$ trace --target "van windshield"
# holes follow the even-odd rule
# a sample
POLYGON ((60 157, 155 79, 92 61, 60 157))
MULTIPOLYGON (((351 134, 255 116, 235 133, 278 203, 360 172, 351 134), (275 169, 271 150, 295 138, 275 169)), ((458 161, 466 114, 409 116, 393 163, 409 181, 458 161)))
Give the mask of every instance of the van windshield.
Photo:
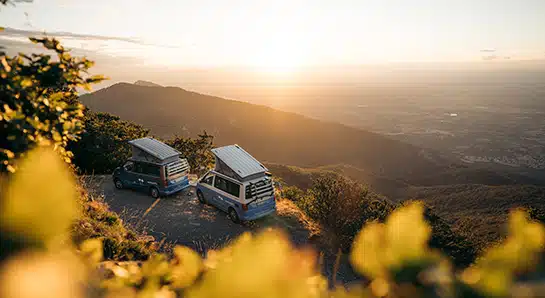
POLYGON ((166 165, 165 169, 166 171, 166 177, 169 179, 174 179, 183 175, 187 174, 189 171, 189 165, 186 159, 180 159, 178 160, 170 163, 166 165))

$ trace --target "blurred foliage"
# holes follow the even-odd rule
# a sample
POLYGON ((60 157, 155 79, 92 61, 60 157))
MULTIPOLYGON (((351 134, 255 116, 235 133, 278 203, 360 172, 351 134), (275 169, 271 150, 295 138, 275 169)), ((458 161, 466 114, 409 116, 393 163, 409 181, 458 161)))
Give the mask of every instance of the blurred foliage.
MULTIPOLYGON (((209 251, 204 259, 188 247, 176 246, 172 258, 162 254, 153 253, 145 261, 104 261, 104 246, 108 245, 103 237, 85 240, 75 246, 65 238, 76 215, 82 212, 74 202, 76 186, 67 166, 52 150, 38 149, 29 154, 2 194, 3 200, 1 233, 2 241, 2 260, 0 264, 0 297, 246 297, 463 297, 540 297, 545 286, 545 264, 543 259, 545 232, 543 225, 531 220, 523 210, 513 212, 510 217, 507 238, 497 246, 491 248, 470 267, 457 271, 440 252, 428 246, 432 232, 425 215, 425 207, 419 203, 411 203, 397 208, 382 222, 368 222, 355 238, 350 255, 350 260, 354 268, 366 281, 346 288, 338 285, 329 288, 325 277, 318 270, 316 253, 311 249, 294 247, 287 236, 280 231, 269 229, 254 235, 247 232, 223 249, 209 251), (41 201, 39 209, 29 205, 38 194, 41 201), (17 249, 4 249, 8 243, 19 243, 17 249)), ((114 220, 104 220, 113 225, 118 223, 114 220)))
POLYGON ((56 56, 41 54, 19 54, 13 57, 8 56, 4 53, 0 53, 0 127, 2 131, 0 138, 0 172, 13 172, 17 169, 13 161, 28 150, 41 145, 52 145, 63 157, 69 163, 72 155, 65 147, 69 141, 77 140, 83 128, 81 120, 83 116, 83 106, 76 101, 78 95, 77 88, 90 89, 90 84, 99 82, 103 80, 103 76, 88 76, 87 71, 94 63, 84 58, 74 58, 57 40, 48 38, 29 38, 34 43, 41 44, 47 49, 55 52, 56 56))
POLYGON ((215 160, 210 150, 214 147, 213 141, 214 137, 205 131, 196 138, 185 138, 177 136, 172 139, 166 141, 167 144, 181 152, 183 157, 187 159, 191 169, 191 172, 201 176, 213 167, 215 160))
POLYGON ((132 154, 131 147, 128 141, 148 136, 149 131, 141 126, 130 122, 121 120, 119 117, 106 113, 96 113, 86 109, 83 121, 85 128, 80 140, 69 143, 68 148, 73 152, 74 156, 73 162, 80 173, 89 174, 93 173, 98 174, 111 173, 117 167, 122 165, 132 154))

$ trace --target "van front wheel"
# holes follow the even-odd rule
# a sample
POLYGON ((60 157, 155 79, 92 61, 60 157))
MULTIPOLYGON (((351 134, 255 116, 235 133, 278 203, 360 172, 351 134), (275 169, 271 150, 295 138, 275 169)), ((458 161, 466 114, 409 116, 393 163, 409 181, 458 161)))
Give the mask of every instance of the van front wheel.
POLYGON ((159 198, 159 192, 157 188, 153 187, 150 190, 150 195, 154 198, 156 199, 159 198))
POLYGON ((237 213, 234 208, 229 208, 228 214, 230 219, 235 223, 239 223, 240 221, 237 213))

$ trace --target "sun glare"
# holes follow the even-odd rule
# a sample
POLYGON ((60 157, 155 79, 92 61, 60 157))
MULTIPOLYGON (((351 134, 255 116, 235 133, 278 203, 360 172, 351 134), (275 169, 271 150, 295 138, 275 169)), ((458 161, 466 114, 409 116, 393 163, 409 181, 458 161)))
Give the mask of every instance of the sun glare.
POLYGON ((275 74, 287 74, 295 72, 305 63, 304 48, 297 45, 296 41, 292 40, 277 41, 279 42, 265 44, 262 48, 257 51, 250 62, 250 64, 260 71, 275 74))

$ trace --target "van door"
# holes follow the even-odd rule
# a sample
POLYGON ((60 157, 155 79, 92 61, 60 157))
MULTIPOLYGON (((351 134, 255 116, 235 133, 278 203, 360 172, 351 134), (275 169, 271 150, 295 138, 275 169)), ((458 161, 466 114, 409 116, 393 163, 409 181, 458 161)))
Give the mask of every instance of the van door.
POLYGON ((239 211, 241 205, 240 200, 240 184, 235 183, 217 175, 214 182, 214 187, 218 190, 216 196, 215 196, 218 204, 218 208, 228 212, 228 208, 232 206, 238 211, 239 211))
POLYGON ((214 189, 214 179, 215 175, 210 173, 207 175, 202 179, 200 185, 203 186, 199 188, 202 192, 206 201, 211 204, 214 205, 213 198, 216 194, 216 193, 214 189))
POLYGON ((134 171, 134 187, 141 190, 144 189, 145 182, 144 179, 144 163, 140 162, 135 162, 134 171))
POLYGON ((123 167, 122 174, 120 178, 124 184, 125 185, 129 188, 137 188, 137 180, 135 170, 135 166, 134 162, 130 161, 127 161, 123 167))

